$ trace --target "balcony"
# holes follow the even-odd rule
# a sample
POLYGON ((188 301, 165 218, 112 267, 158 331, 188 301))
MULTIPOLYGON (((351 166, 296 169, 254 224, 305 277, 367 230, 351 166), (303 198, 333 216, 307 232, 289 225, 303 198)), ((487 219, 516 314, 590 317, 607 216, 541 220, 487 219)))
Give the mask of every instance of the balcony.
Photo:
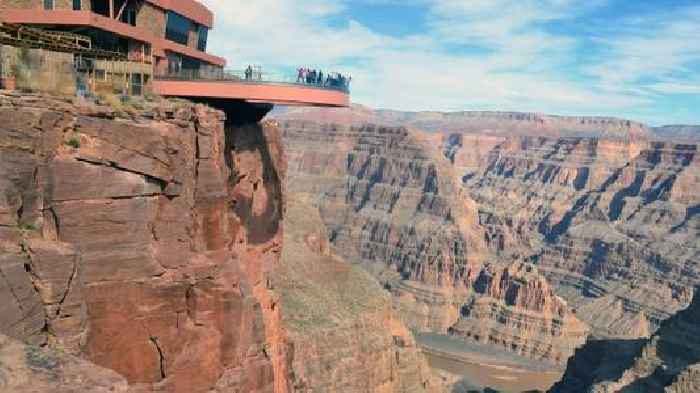
POLYGON ((195 71, 182 71, 178 73, 164 76, 156 76, 153 85, 154 93, 165 96, 207 99, 222 99, 241 100, 252 103, 267 103, 271 104, 328 107, 347 107, 351 104, 348 82, 342 83, 340 79, 329 78, 321 83, 310 83, 298 82, 295 76, 267 73, 263 73, 258 70, 250 74, 240 71, 231 71, 215 72, 208 75, 195 71))

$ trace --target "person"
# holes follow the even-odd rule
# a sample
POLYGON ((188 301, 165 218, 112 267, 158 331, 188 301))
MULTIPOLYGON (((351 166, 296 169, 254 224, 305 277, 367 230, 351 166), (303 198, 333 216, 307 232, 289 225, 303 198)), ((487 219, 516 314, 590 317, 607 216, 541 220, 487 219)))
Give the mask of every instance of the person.
POLYGON ((303 67, 299 67, 297 71, 298 71, 297 83, 303 83, 304 81, 304 69, 303 67))
POLYGON ((245 79, 248 80, 252 79, 252 67, 249 65, 245 71, 245 79))
POLYGON ((316 81, 316 84, 321 85, 323 81, 323 72, 320 70, 319 69, 318 76, 318 77, 316 81))

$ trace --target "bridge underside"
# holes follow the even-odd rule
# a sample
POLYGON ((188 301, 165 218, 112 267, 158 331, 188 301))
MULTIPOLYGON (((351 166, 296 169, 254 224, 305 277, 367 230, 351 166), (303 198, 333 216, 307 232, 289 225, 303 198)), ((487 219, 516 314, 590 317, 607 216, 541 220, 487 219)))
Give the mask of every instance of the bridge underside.
POLYGON ((194 97, 189 99, 195 102, 199 102, 220 110, 226 114, 226 126, 240 127, 245 125, 258 123, 261 120, 273 109, 274 105, 269 103, 253 103, 237 99, 226 99, 212 98, 194 97))

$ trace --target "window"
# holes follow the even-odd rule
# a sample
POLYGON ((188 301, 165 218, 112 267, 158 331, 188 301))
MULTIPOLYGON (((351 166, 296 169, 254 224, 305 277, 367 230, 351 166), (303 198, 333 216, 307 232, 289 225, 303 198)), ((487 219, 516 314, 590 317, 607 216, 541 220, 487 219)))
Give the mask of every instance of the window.
POLYGON ((44 0, 44 9, 47 10, 53 10, 54 8, 54 1, 52 0, 44 0))
POLYGON ((109 2, 105 0, 91 0, 90 5, 92 12, 95 13, 108 17, 110 16, 109 7, 109 2))
POLYGON ((124 10, 121 15, 121 22, 129 24, 133 26, 136 26, 137 16, 137 9, 134 8, 134 6, 128 5, 124 10))
POLYGON ((201 51, 206 51, 208 34, 208 28, 205 26, 201 26, 201 24, 198 28, 198 36, 197 49, 201 51))
POLYGON ((73 0, 73 10, 81 10, 82 6, 82 0, 73 0))
POLYGON ((142 74, 135 73, 137 74, 131 74, 131 94, 135 96, 139 96, 143 94, 143 85, 142 74))
POLYGON ((192 28, 192 22, 188 19, 181 15, 168 10, 167 15, 166 33, 165 35, 167 39, 187 46, 189 33, 192 28))
POLYGON ((182 61, 181 57, 175 54, 169 53, 167 54, 168 62, 168 75, 179 75, 181 72, 182 61))

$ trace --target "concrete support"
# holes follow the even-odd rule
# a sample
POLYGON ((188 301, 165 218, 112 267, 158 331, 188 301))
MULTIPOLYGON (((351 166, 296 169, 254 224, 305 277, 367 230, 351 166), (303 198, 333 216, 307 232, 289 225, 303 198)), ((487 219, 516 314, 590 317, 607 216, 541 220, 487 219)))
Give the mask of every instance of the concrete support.
POLYGON ((202 99, 194 101, 201 102, 220 110, 226 113, 226 125, 231 126, 238 127, 257 123, 265 117, 274 107, 272 104, 256 103, 250 103, 242 100, 220 99, 202 99))

